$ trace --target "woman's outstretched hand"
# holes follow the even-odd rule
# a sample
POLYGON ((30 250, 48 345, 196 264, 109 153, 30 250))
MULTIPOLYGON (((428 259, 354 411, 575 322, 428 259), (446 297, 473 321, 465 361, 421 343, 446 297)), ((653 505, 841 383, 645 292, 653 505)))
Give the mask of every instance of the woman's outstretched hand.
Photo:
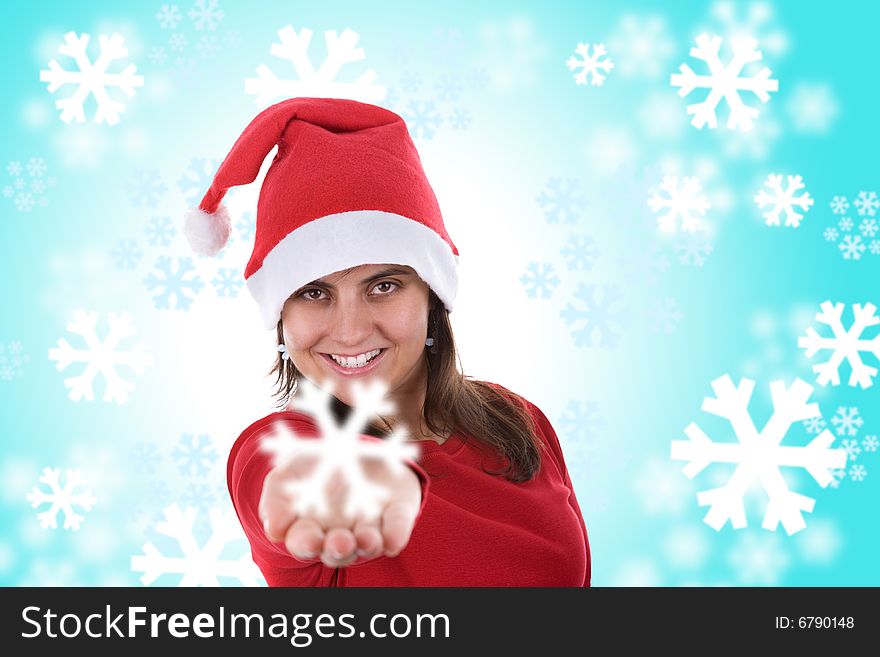
POLYGON ((408 466, 399 474, 394 473, 383 460, 362 456, 361 463, 365 477, 373 484, 386 488, 389 494, 382 506, 379 518, 347 517, 343 512, 348 491, 348 485, 337 471, 325 488, 327 513, 320 516, 313 511, 299 516, 293 509, 294 501, 285 489, 286 484, 307 479, 317 463, 317 457, 310 455, 299 455, 272 469, 265 478, 259 506, 259 513, 268 538, 275 542, 283 541, 287 550, 299 561, 321 560, 327 567, 338 568, 384 555, 391 557, 397 556, 407 544, 421 503, 421 487, 417 474, 408 466))

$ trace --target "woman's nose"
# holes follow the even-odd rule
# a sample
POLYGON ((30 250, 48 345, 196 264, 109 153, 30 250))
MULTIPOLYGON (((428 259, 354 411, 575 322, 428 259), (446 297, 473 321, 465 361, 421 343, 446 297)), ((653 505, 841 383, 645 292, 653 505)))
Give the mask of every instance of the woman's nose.
POLYGON ((339 303, 334 314, 331 332, 334 337, 340 344, 356 346, 364 341, 373 331, 373 318, 365 304, 356 301, 354 302, 339 303))

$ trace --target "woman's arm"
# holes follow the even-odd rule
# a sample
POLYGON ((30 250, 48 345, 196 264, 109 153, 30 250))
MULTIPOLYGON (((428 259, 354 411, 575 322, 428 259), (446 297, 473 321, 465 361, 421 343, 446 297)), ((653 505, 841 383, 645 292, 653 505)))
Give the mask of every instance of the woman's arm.
MULTIPOLYGON (((334 569, 328 568, 320 562, 298 560, 286 549, 283 542, 274 542, 268 538, 261 522, 258 510, 264 480, 273 466, 272 455, 260 448, 260 439, 272 433, 272 424, 277 421, 282 421, 301 438, 318 437, 317 427, 302 414, 295 415, 285 412, 283 419, 275 415, 264 418, 247 428, 236 441, 230 452, 227 469, 228 487, 233 504, 251 547, 254 560, 270 586, 326 586, 331 581, 334 569)), ((407 463, 417 475, 421 486, 421 502, 416 521, 420 516, 427 500, 429 485, 426 473, 414 462, 407 463)), ((381 440, 370 436, 361 436, 365 440, 381 440)))
POLYGON ((591 574, 591 556, 588 536, 584 520, 575 494, 570 476, 566 466, 558 437, 550 422, 538 407, 529 402, 529 406, 537 425, 538 430, 542 432, 552 452, 554 458, 562 474, 564 483, 570 492, 568 500, 578 519, 583 533, 586 550, 586 568, 583 586, 586 587, 590 586, 591 574))

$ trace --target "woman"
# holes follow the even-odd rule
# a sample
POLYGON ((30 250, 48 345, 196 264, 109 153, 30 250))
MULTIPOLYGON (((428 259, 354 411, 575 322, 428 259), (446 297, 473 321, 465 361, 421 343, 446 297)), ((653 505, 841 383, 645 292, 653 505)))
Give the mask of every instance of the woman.
POLYGON ((228 462, 228 486, 255 560, 270 586, 589 586, 591 570, 587 532, 555 432, 539 408, 499 385, 471 380, 460 374, 449 317, 457 288, 457 250, 447 234, 438 205, 402 119, 386 109, 349 100, 297 98, 270 107, 253 120, 225 159, 201 205, 187 217, 186 233, 198 253, 216 254, 228 236, 230 220, 220 201, 229 187, 254 181, 264 158, 276 144, 279 149, 261 187, 254 252, 244 274, 249 288, 260 308, 266 328, 275 328, 279 353, 274 367, 282 406, 295 396, 298 380, 333 384, 336 418, 344 419, 353 404, 351 382, 381 379, 397 412, 366 429, 363 440, 377 440, 402 424, 420 448, 421 456, 399 475, 378 463, 364 464, 371 481, 390 492, 379 519, 348 519, 340 512, 343 482, 327 490, 328 513, 296 515, 282 483, 308 475, 314 463, 303 457, 275 466, 259 443, 281 421, 300 436, 317 435, 313 420, 289 406, 250 425, 234 443, 228 462))

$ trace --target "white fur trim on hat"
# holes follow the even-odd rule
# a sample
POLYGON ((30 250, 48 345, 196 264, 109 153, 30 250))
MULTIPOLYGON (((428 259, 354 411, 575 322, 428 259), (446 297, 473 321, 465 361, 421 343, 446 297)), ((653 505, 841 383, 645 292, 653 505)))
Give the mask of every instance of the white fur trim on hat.
POLYGON ((192 208, 186 213, 183 232, 186 236, 193 251, 201 255, 214 256, 227 244, 231 231, 231 219, 227 209, 222 203, 212 215, 198 207, 192 208))
POLYGON ((291 294, 307 283, 338 271, 365 264, 398 264, 412 267, 437 295, 448 311, 452 311, 458 283, 458 257, 438 233, 421 223, 396 214, 375 210, 364 210, 333 214, 306 223, 287 235, 268 253, 261 266, 246 281, 249 290, 259 306, 266 329, 275 329, 285 302, 291 294))

